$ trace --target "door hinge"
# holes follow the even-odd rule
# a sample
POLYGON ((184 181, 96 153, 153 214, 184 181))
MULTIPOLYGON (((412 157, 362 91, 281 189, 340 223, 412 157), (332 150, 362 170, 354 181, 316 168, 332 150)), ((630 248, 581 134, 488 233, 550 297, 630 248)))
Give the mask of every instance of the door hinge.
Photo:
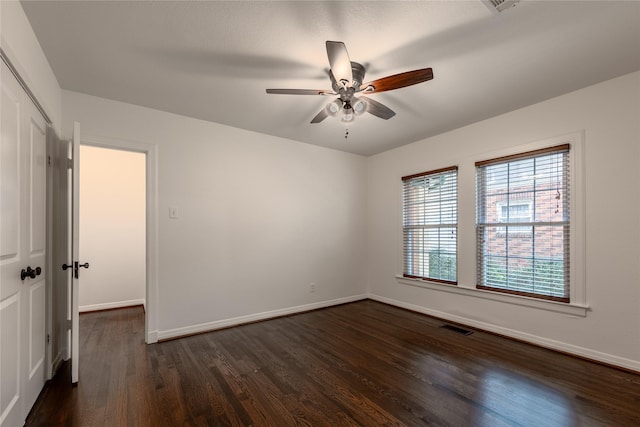
POLYGON ((47 159, 48 165, 50 168, 52 164, 52 160, 50 154, 47 159))
POLYGON ((68 158, 67 159, 67 169, 73 169, 73 160, 68 158))
POLYGON ((66 325, 67 323, 67 328, 69 331, 72 327, 72 320, 67 320, 66 323, 67 321, 66 325))
POLYGON ((46 338, 47 340, 47 344, 50 344, 51 340, 50 338, 50 334, 47 334, 46 338))

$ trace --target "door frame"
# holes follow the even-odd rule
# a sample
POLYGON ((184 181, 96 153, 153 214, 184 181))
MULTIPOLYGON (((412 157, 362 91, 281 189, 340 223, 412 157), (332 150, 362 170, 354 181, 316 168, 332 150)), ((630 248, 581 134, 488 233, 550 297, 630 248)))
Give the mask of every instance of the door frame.
POLYGON ((157 145, 129 140, 87 135, 82 132, 79 143, 83 145, 141 153, 145 154, 145 167, 146 201, 145 205, 146 225, 146 275, 145 296, 145 343, 150 344, 158 341, 158 278, 157 269, 158 265, 157 228, 157 145))

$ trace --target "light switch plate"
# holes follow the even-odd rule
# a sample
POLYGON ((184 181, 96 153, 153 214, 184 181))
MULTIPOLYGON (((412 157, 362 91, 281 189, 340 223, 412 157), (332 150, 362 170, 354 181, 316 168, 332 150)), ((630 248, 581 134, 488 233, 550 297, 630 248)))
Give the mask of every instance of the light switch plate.
POLYGON ((169 207, 169 218, 173 219, 177 219, 178 217, 178 208, 176 207, 169 207))

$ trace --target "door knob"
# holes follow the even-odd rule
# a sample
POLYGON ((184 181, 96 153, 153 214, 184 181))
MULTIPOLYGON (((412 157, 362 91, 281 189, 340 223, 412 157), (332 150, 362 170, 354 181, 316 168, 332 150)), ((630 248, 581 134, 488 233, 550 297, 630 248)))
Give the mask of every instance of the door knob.
POLYGON ((24 269, 21 270, 21 274, 20 276, 22 281, 23 281, 27 278, 34 278, 36 277, 35 270, 32 270, 32 269, 29 265, 26 270, 24 269))
POLYGON ((76 279, 79 278, 79 273, 78 275, 79 268, 89 268, 89 264, 90 263, 86 262, 83 264, 81 264, 77 261, 73 262, 73 264, 64 264, 62 265, 62 269, 66 271, 68 269, 73 268, 74 270, 74 276, 76 279))
POLYGON ((23 281, 27 278, 29 278, 34 279, 34 278, 42 273, 42 271, 41 267, 37 267, 33 270, 29 265, 26 270, 24 269, 21 270, 21 280, 23 281))
POLYGON ((76 261, 74 263, 74 276, 77 280, 79 277, 79 269, 80 267, 89 269, 89 263, 87 262, 83 263, 85 264, 80 264, 78 263, 80 262, 76 261))

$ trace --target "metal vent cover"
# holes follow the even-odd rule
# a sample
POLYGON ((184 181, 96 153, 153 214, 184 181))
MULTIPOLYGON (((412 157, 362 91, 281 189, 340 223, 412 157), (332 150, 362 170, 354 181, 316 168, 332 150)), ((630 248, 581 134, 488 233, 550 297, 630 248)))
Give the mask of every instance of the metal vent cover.
POLYGON ((488 9, 495 13, 499 13, 505 10, 515 6, 521 1, 519 0, 483 0, 483 2, 488 9))
POLYGON ((473 333, 472 331, 456 326, 448 324, 444 324, 439 328, 444 329, 452 331, 462 335, 469 335, 473 333))

